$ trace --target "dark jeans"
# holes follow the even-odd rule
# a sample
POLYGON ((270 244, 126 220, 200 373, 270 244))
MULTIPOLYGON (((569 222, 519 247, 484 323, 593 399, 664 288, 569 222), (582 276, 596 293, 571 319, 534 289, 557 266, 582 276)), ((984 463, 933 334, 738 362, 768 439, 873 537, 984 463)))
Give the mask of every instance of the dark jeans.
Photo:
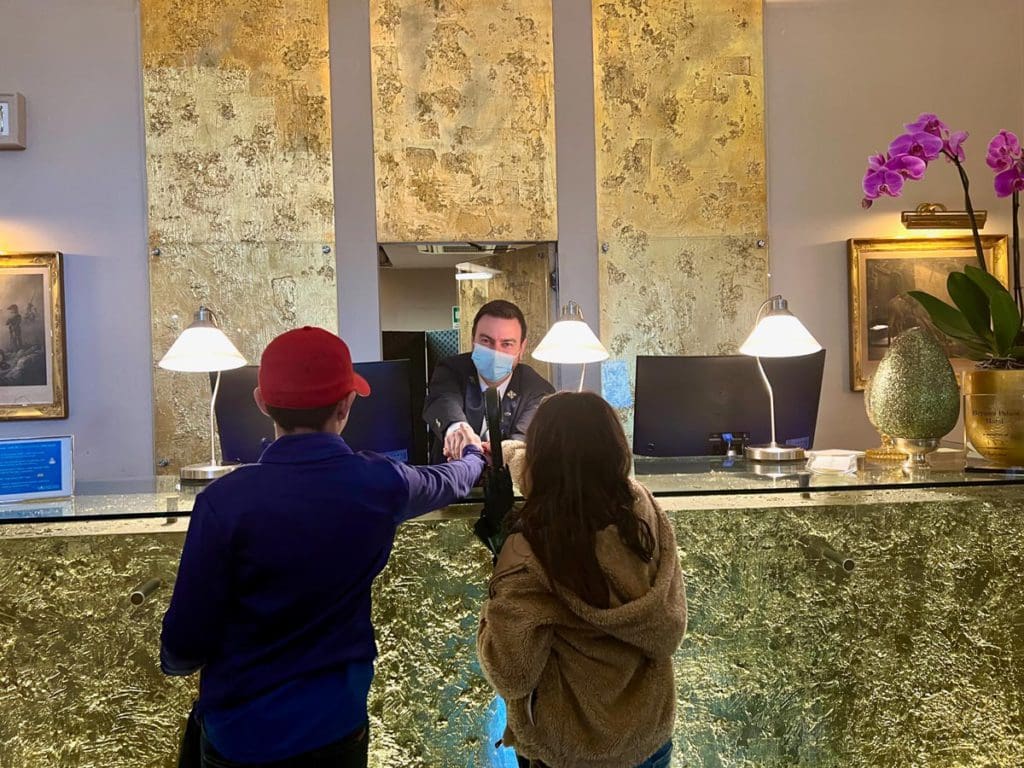
POLYGON ((246 764, 231 761, 221 756, 203 734, 201 746, 202 756, 202 768, 260 768, 366 768, 368 757, 369 727, 367 726, 353 734, 340 740, 317 749, 283 760, 270 763, 246 764))
MULTIPOLYGON (((670 740, 660 748, 652 755, 635 768, 669 768, 670 764, 672 748, 672 743, 670 740)), ((520 768, 549 768, 545 764, 522 757, 517 755, 517 760, 520 768)))

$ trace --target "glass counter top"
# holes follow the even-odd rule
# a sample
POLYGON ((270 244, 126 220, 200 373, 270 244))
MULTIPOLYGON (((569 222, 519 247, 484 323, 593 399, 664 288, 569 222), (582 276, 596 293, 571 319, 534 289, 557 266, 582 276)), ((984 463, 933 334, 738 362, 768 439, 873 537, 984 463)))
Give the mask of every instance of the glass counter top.
POLYGON ((839 491, 843 492, 912 489, 936 489, 977 486, 1024 485, 1024 467, 1003 470, 965 461, 962 450, 933 454, 933 468, 906 473, 899 462, 873 463, 860 458, 856 472, 810 471, 806 461, 774 463, 751 461, 723 456, 658 458, 636 457, 634 461, 635 477, 658 497, 719 496, 839 491))
MULTIPOLYGON (((1024 485, 1024 471, 975 471, 965 468, 962 453, 936 460, 936 469, 907 476, 897 464, 862 463, 857 471, 849 474, 809 471, 805 463, 767 464, 723 457, 635 458, 635 477, 661 499, 716 499, 715 504, 724 505, 723 497, 738 497, 735 502, 749 504, 753 497, 789 495, 799 498, 813 492, 817 495, 838 492, 845 494, 872 491, 896 492, 913 489, 926 490, 1024 485)), ((105 481, 78 482, 74 496, 67 498, 0 504, 0 524, 72 522, 94 520, 128 520, 187 517, 203 485, 181 484, 176 475, 105 481)), ((452 506, 417 519, 432 520, 467 517, 477 514, 483 493, 478 487, 471 496, 452 506)))

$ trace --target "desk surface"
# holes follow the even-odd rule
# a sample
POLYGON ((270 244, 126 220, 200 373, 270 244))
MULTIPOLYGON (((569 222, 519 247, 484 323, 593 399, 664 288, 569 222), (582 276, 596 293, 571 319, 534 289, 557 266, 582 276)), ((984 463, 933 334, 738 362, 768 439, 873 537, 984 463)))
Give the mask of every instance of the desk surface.
MULTIPOLYGON (((821 504, 830 494, 841 493, 849 503, 851 495, 869 503, 881 492, 889 502, 894 495, 911 501, 912 491, 938 491, 970 488, 1024 485, 1024 474, 966 471, 961 467, 942 471, 938 470, 907 477, 897 465, 868 464, 855 474, 815 473, 807 471, 803 463, 767 465, 722 457, 635 458, 636 478, 666 503, 675 498, 677 507, 698 504, 751 506, 769 497, 788 504, 813 495, 821 504)), ((181 485, 173 475, 102 482, 79 482, 74 497, 0 505, 0 524, 14 524, 187 517, 202 486, 181 485)), ((482 498, 478 492, 461 503, 419 519, 433 520, 476 515, 482 498)))

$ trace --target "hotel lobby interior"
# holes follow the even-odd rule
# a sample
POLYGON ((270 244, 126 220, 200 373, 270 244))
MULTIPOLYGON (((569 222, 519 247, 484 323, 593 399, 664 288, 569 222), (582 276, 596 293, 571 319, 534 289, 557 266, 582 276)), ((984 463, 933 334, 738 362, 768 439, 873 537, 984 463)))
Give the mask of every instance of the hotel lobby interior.
MULTIPOLYGON (((530 321, 526 360, 558 389, 586 388, 607 397, 642 451, 637 358, 737 355, 768 297, 779 295, 826 352, 808 449, 835 449, 825 463, 762 464, 722 455, 637 459, 636 472, 671 516, 687 583, 689 630, 674 659, 677 701, 673 767, 1024 766, 1023 473, 991 463, 969 472, 962 414, 929 440, 931 468, 870 459, 881 438, 864 390, 897 333, 928 317, 905 290, 944 290, 946 273, 975 258, 959 165, 939 159, 865 206, 864 168, 921 114, 936 113, 962 140, 973 210, 987 214, 979 242, 993 274, 1012 288, 1015 211, 993 186, 986 144, 1001 131, 1024 131, 1024 4, 1014 0, 393 0, 0 0, 0 104, 11 104, 10 137, 0 130, 0 315, 9 320, 5 270, 28 253, 51 271, 45 299, 50 407, 24 408, 4 375, 12 324, 0 328, 0 448, 5 441, 72 436, 74 495, 6 504, 0 465, 0 767, 172 766, 198 680, 160 674, 159 637, 196 491, 178 472, 212 453, 210 377, 157 365, 202 305, 215 311, 218 324, 251 366, 278 333, 307 324, 339 332, 360 364, 431 353, 433 342, 468 352, 474 313, 496 297, 517 301, 530 321), (609 358, 584 368, 529 357, 569 300, 577 303, 609 358), (944 205, 958 222, 909 229, 902 219, 924 202, 944 205)), ((497 748, 505 716, 476 659, 475 627, 493 564, 471 531, 481 500, 476 497, 401 525, 390 562, 373 587, 379 654, 370 700, 370 767, 516 767, 510 750, 497 748)), ((694 408, 699 384, 675 380, 665 396, 694 408)), ((941 365, 960 375, 973 365, 945 346, 941 365)))

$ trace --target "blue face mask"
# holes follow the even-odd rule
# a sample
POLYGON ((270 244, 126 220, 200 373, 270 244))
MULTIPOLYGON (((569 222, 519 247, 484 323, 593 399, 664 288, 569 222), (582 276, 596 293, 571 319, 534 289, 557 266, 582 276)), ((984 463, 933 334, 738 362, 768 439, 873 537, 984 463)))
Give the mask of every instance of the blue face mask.
POLYGON ((479 375, 488 383, 498 383, 512 373, 515 363, 515 357, 511 355, 475 343, 471 357, 479 375))

